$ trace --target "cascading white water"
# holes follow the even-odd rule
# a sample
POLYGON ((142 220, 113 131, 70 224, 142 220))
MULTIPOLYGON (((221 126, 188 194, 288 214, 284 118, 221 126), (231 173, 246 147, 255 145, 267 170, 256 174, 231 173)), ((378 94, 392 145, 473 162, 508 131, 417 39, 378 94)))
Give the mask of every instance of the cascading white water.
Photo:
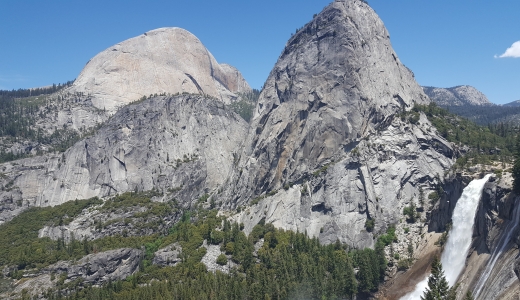
MULTIPOLYGON (((484 185, 488 180, 491 175, 486 175, 483 179, 473 180, 464 190, 455 207, 452 218, 452 227, 444 250, 441 259, 446 278, 450 286, 454 285, 464 266, 466 258, 472 239, 474 221, 476 212, 481 196, 484 185)), ((416 285, 414 291, 402 297, 401 300, 418 300, 423 294, 427 286, 428 276, 425 279, 416 285)))
POLYGON ((513 218, 506 227, 501 238, 500 239, 489 260, 484 271, 480 277, 475 287, 473 293, 476 299, 480 299, 478 298, 490 275, 493 270, 498 259, 505 250, 511 239, 513 233, 520 224, 520 203, 516 203, 516 206, 513 213, 513 218))

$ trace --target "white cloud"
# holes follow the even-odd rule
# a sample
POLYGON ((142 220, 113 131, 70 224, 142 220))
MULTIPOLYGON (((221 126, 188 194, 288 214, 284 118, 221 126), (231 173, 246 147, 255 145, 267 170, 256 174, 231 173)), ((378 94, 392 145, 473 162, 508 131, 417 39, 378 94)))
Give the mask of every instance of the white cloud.
MULTIPOLYGON (((501 58, 511 57, 514 58, 520 58, 520 41, 518 41, 514 43, 513 42, 512 46, 507 49, 504 54, 503 54, 497 57, 501 58)), ((495 57, 496 58, 497 58, 496 54, 495 57)))

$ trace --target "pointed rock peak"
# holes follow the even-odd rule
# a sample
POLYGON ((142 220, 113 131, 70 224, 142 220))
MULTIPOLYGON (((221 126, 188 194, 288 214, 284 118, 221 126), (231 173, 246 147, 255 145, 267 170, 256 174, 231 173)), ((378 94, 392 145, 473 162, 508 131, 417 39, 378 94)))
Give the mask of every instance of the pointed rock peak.
POLYGON ((155 29, 112 46, 92 58, 79 75, 72 88, 73 92, 81 92, 92 95, 93 106, 113 112, 119 107, 145 96, 164 93, 174 94, 179 93, 191 93, 208 95, 227 103, 236 97, 235 93, 250 91, 250 87, 237 69, 231 70, 228 65, 220 65, 197 37, 185 29, 175 27, 155 29))
POLYGON ((251 162, 259 167, 252 179, 260 189, 266 190, 278 188, 285 182, 295 180, 348 151, 363 137, 387 127, 392 121, 394 114, 405 109, 411 109, 415 103, 428 103, 429 99, 415 81, 412 72, 400 62, 392 47, 388 32, 379 17, 365 2, 357 0, 334 1, 291 37, 268 78, 259 99, 251 127, 256 129, 249 135, 251 162))

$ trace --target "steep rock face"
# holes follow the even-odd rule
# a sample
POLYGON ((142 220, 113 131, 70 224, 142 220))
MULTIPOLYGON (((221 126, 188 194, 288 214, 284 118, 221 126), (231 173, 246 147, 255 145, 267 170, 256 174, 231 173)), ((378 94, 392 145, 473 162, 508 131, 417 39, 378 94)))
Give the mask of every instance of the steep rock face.
POLYGON ((467 282, 463 282, 463 287, 471 290, 475 293, 480 278, 493 259, 492 253, 501 253, 494 262, 494 266, 490 271, 488 279, 483 285, 478 299, 516 299, 520 290, 520 278, 517 267, 520 263, 519 253, 520 239, 519 213, 520 198, 511 191, 511 178, 508 174, 500 180, 494 179, 486 183, 480 204, 477 212, 474 230, 474 237, 475 259, 469 261, 466 273, 475 272, 478 276, 468 276, 467 282))
POLYGON ((423 87, 424 92, 429 96, 431 100, 441 106, 464 106, 468 105, 477 106, 494 106, 495 104, 491 103, 485 95, 481 92, 472 86, 463 85, 449 88, 427 87, 423 87))
POLYGON ((391 224, 397 223, 402 214, 402 207, 418 195, 419 185, 428 193, 443 175, 453 162, 454 152, 450 144, 437 135, 424 115, 416 125, 411 125, 396 116, 398 112, 410 109, 415 103, 424 104, 430 101, 413 79, 413 74, 401 63, 392 49, 387 31, 375 12, 363 1, 344 0, 333 2, 291 38, 270 75, 260 97, 241 159, 237 183, 228 194, 235 199, 231 205, 244 203, 263 193, 269 196, 252 207, 251 216, 243 213, 236 217, 250 227, 263 218, 279 227, 307 232, 325 242, 333 242, 337 238, 355 247, 372 246, 373 235, 364 228, 367 219, 375 220, 375 232, 382 232, 391 224))
POLYGON ((71 90, 91 95, 93 105, 98 108, 114 112, 118 107, 152 94, 170 93, 171 94, 182 93, 203 94, 217 98, 226 103, 237 97, 234 93, 250 91, 250 87, 239 72, 234 68, 227 65, 220 65, 197 37, 182 28, 159 28, 117 44, 101 52, 89 61, 76 80, 71 90))
POLYGON ((17 162, 3 164, 4 176, 0 179, 2 186, 9 186, 0 192, 0 197, 3 201, 5 214, 17 206, 17 200, 24 198, 21 205, 41 206, 56 205, 73 199, 84 199, 96 196, 102 197, 129 191, 142 191, 156 189, 166 192, 171 188, 176 199, 187 205, 201 195, 218 187, 228 176, 234 162, 234 153, 240 148, 247 131, 247 124, 236 114, 228 110, 223 103, 214 99, 196 95, 182 95, 175 97, 160 97, 148 99, 140 103, 127 106, 116 113, 95 135, 77 143, 61 155, 51 155, 22 160, 17 162))
POLYGON ((416 103, 427 103, 427 98, 413 79, 412 73, 401 63, 392 49, 386 28, 372 9, 362 1, 335 1, 290 39, 269 77, 260 96, 252 124, 252 129, 248 137, 245 158, 249 169, 255 170, 248 173, 247 186, 253 188, 255 194, 268 190, 279 188, 286 182, 293 181, 329 161, 334 157, 348 151, 350 145, 379 128, 385 128, 393 114, 416 103))
MULTIPOLYGON (((278 227, 307 233, 311 236, 319 237, 321 242, 332 243, 337 239, 354 247, 372 247, 374 242, 373 233, 382 232, 392 225, 396 225, 398 234, 404 234, 407 223, 400 223, 403 208, 412 202, 426 212, 428 206, 422 207, 418 201, 421 186, 426 198, 440 182, 436 174, 442 176, 444 171, 452 165, 452 150, 435 132, 430 132, 430 126, 424 114, 417 125, 409 125, 396 117, 386 129, 359 142, 354 151, 321 169, 267 196, 235 216, 235 220, 244 223, 246 232, 249 232, 262 218, 278 227), (373 232, 366 231, 365 224, 368 218, 375 221, 373 232)), ((395 250, 405 250, 409 239, 400 239, 399 243, 394 245, 395 250)), ((437 217, 435 226, 443 226, 437 217)), ((409 238, 415 240, 421 238, 416 235, 409 238)), ((427 214, 421 214, 425 219, 427 214)))

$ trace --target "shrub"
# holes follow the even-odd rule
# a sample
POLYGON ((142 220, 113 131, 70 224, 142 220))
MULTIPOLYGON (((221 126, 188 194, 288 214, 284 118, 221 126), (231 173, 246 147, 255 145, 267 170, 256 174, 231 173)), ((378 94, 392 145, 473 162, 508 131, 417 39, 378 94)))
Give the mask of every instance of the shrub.
POLYGON ((410 266, 410 261, 407 259, 403 259, 399 261, 398 260, 397 267, 399 271, 403 271, 407 270, 410 266))
POLYGON ((223 240, 224 238, 224 234, 222 231, 218 230, 212 230, 210 235, 211 241, 212 244, 216 245, 220 244, 223 240))
POLYGON ((232 242, 228 242, 225 247, 225 250, 226 254, 233 254, 234 250, 234 243, 232 242))
POLYGON ((439 194, 435 191, 431 193, 428 195, 428 199, 429 198, 431 203, 434 204, 440 199, 440 198, 439 194))
POLYGON ((365 227, 368 232, 372 232, 375 226, 375 220, 373 219, 367 219, 365 223, 365 227))
POLYGON ((228 261, 227 257, 222 252, 217 258, 216 263, 222 266, 226 265, 228 261))
POLYGON ((397 238, 395 234, 395 226, 391 226, 387 229, 386 234, 382 235, 378 238, 378 242, 380 242, 384 244, 386 246, 390 245, 392 242, 396 241, 397 238))
POLYGON ((411 223, 415 223, 417 221, 418 215, 415 204, 412 200, 410 206, 404 207, 403 212, 404 215, 407 216, 407 222, 411 223))

